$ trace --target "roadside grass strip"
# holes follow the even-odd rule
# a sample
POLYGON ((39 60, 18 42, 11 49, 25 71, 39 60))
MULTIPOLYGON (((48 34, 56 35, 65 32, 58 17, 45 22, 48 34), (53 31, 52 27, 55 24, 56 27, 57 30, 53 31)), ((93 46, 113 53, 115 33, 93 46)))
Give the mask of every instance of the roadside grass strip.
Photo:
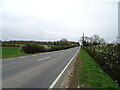
POLYGON ((79 70, 76 75, 78 75, 77 77, 79 78, 80 86, 79 84, 80 88, 118 88, 117 90, 119 89, 120 90, 120 88, 118 84, 116 83, 115 82, 115 81, 111 79, 111 77, 104 72, 101 67, 97 64, 93 58, 90 57, 92 56, 89 56, 81 47, 79 58, 78 57, 79 61, 78 59, 79 65, 79 70))

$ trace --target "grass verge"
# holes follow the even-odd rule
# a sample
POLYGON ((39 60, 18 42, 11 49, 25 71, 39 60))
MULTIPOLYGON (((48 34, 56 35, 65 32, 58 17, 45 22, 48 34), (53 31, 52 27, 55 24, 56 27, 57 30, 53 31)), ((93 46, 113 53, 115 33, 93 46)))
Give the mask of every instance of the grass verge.
POLYGON ((80 86, 80 88, 120 88, 110 77, 110 76, 107 75, 95 61, 96 60, 92 59, 81 47, 80 53, 76 61, 76 64, 75 65, 73 77, 70 82, 71 88, 78 88, 76 87, 80 86), (73 82, 77 81, 76 82, 76 83, 73 82))

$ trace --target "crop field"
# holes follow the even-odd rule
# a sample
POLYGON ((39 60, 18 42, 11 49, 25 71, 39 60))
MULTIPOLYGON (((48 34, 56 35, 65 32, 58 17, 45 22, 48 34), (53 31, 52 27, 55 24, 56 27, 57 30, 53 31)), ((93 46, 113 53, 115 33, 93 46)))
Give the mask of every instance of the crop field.
POLYGON ((19 52, 19 47, 1 47, 0 48, 2 48, 2 58, 7 58, 21 56, 26 55, 28 54, 22 53, 19 52))

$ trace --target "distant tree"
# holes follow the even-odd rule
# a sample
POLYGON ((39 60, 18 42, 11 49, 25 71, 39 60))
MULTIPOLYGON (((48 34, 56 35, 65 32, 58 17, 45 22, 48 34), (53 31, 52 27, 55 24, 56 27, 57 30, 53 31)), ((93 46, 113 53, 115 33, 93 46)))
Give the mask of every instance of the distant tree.
POLYGON ((100 44, 105 44, 106 42, 102 37, 100 40, 100 44))
POLYGON ((67 39, 63 38, 59 41, 69 41, 67 39))
POLYGON ((99 43, 100 39, 99 35, 95 35, 97 34, 93 35, 93 38, 94 42, 99 43))
POLYGON ((93 37, 84 36, 84 34, 82 35, 85 37, 81 37, 80 41, 81 41, 84 46, 97 45, 101 44, 105 44, 107 42, 102 38, 99 37, 101 36, 94 34, 96 35, 91 36, 93 37))

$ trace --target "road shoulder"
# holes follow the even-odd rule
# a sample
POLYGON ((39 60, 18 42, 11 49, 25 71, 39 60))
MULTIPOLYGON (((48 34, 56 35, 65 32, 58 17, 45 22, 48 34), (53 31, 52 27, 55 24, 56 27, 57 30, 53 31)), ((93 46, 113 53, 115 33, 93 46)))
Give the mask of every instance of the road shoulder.
POLYGON ((58 81, 54 87, 55 88, 69 88, 70 87, 71 77, 73 77, 73 74, 76 61, 79 54, 78 52, 77 54, 72 61, 63 74, 58 81))

